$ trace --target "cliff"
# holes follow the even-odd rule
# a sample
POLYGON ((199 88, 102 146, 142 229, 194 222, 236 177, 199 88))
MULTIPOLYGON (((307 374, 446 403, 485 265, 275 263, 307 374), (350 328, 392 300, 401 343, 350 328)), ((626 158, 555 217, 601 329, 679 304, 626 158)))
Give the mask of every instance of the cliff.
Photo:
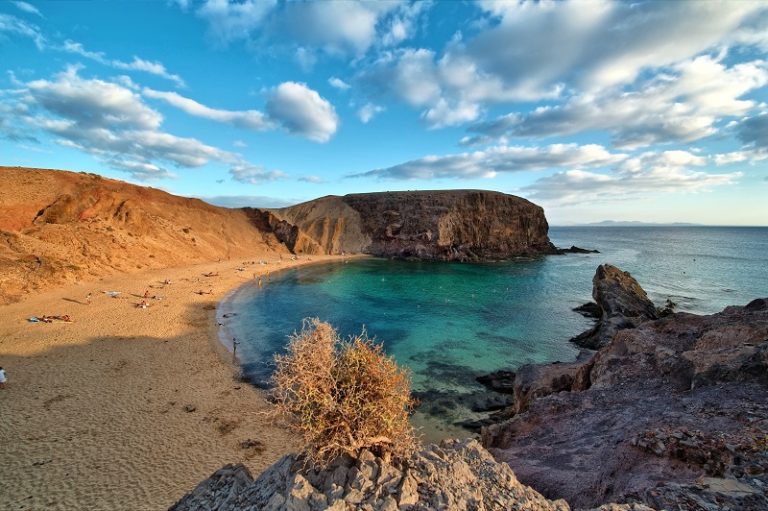
POLYGON ((329 196, 287 208, 273 210, 273 225, 281 221, 294 227, 294 237, 285 241, 296 252, 313 253, 363 253, 385 257, 470 261, 506 259, 512 257, 555 253, 547 235, 548 225, 542 208, 524 199, 497 192, 470 190, 388 192, 329 196))
POLYGON ((66 283, 113 273, 168 267, 207 261, 288 251, 275 235, 260 210, 218 208, 197 199, 178 197, 156 189, 137 186, 91 174, 50 170, 0 167, 0 260, 0 303, 15 301, 25 294, 66 283))

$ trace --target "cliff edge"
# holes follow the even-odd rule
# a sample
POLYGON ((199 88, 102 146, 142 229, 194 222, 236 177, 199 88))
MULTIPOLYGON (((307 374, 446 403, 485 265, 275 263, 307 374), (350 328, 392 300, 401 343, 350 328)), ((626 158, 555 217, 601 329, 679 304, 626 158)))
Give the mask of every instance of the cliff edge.
POLYGON ((497 192, 474 190, 442 190, 428 191, 385 192, 329 196, 297 205, 270 211, 274 216, 273 225, 283 222, 292 226, 292 237, 284 240, 291 250, 301 253, 364 253, 377 256, 452 261, 498 260, 513 257, 555 253, 555 249, 548 237, 548 225, 542 208, 522 198, 497 192))

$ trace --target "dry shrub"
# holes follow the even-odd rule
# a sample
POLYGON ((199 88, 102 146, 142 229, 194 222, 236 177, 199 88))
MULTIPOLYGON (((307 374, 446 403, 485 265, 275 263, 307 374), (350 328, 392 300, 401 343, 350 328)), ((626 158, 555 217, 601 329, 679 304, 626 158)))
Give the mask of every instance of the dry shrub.
POLYGON ((313 318, 305 321, 302 331, 291 338, 286 355, 274 357, 277 365, 273 378, 273 393, 277 406, 276 413, 288 418, 292 429, 301 435, 307 447, 308 460, 321 467, 343 454, 357 457, 364 448, 386 458, 408 456, 417 444, 408 416, 414 404, 410 394, 410 379, 407 372, 397 366, 393 359, 384 353, 381 346, 368 339, 365 333, 347 340, 341 340, 336 331, 328 324, 313 318))

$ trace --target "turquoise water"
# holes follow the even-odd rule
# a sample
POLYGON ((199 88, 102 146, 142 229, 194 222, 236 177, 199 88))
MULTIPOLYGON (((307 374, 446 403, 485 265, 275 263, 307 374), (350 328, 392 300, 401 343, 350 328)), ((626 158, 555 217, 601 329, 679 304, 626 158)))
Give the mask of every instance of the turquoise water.
POLYGON ((241 342, 239 351, 245 373, 256 385, 263 385, 270 375, 272 355, 284 347, 289 334, 301 328, 302 318, 318 317, 333 324, 343 335, 359 333, 364 326, 369 335, 382 342, 387 352, 413 372, 413 388, 422 402, 415 421, 424 426, 429 438, 459 434, 455 422, 481 416, 469 410, 487 393, 473 380, 477 375, 504 368, 513 370, 523 364, 573 360, 579 351, 566 340, 589 327, 592 323, 570 309, 591 299, 591 280, 597 265, 607 261, 633 274, 658 305, 670 297, 682 311, 712 313, 730 304, 743 304, 759 296, 768 296, 768 228, 743 228, 685 227, 663 228, 576 227, 551 229, 550 237, 558 247, 574 245, 601 250, 601 254, 574 254, 482 264, 411 262, 372 259, 311 266, 274 275, 265 287, 244 286, 230 298, 228 308, 238 314, 225 320, 231 334, 241 342))

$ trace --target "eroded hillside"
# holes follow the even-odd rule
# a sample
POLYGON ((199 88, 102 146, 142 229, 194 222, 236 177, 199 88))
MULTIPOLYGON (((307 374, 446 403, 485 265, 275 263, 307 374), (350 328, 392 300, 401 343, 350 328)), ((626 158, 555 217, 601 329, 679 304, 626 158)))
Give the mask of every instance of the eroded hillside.
POLYGON ((127 272, 229 258, 288 251, 272 232, 261 210, 230 209, 213 206, 197 199, 178 197, 156 189, 137 186, 91 174, 35 169, 0 167, 0 261, 0 304, 17 300, 27 293, 78 280, 118 272, 127 272))

